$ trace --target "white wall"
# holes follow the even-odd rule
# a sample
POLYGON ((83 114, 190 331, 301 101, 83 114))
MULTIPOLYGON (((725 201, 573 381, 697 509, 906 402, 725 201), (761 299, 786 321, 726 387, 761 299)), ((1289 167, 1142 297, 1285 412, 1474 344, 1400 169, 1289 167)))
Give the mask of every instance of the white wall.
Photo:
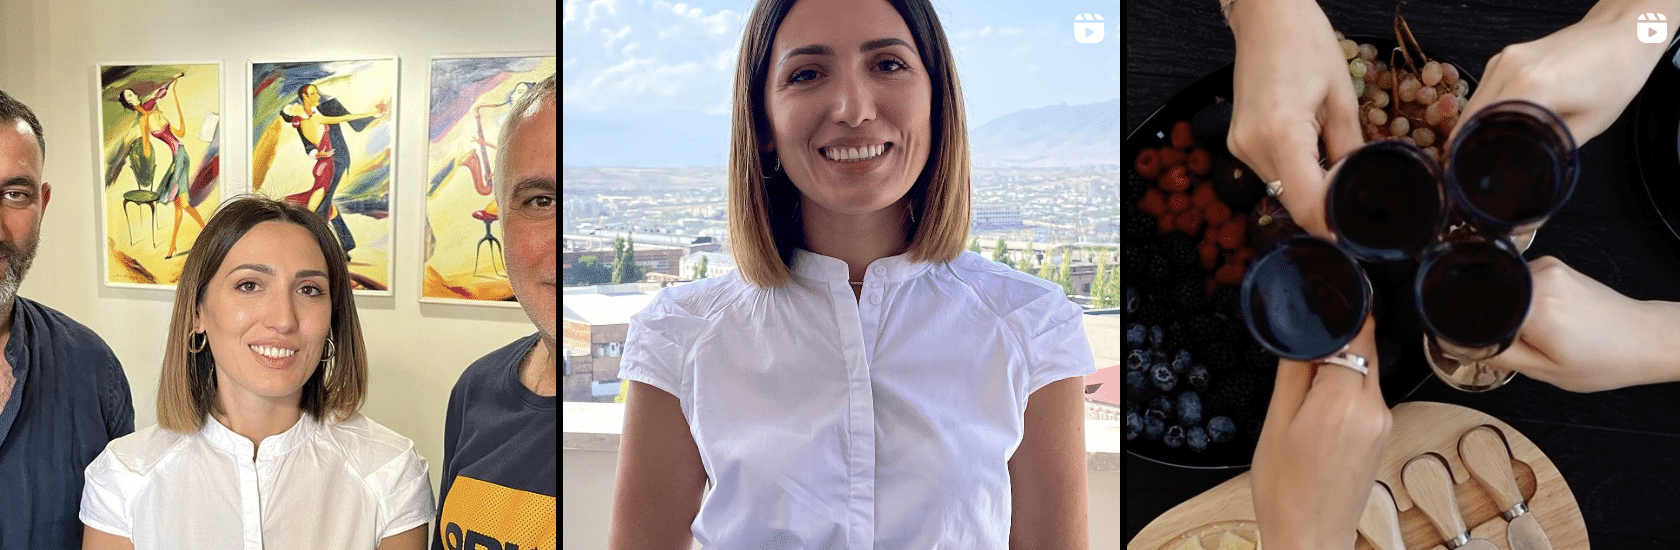
POLYGON ((43 224, 39 256, 19 293, 67 313, 102 335, 122 362, 133 390, 137 428, 156 424, 155 403, 162 348, 172 306, 173 291, 105 288, 99 265, 105 239, 98 234, 96 112, 93 96, 98 62, 175 62, 219 60, 223 61, 223 183, 235 190, 248 184, 249 131, 246 68, 247 61, 396 55, 400 65, 394 207, 392 297, 357 297, 371 360, 371 386, 364 414, 413 439, 430 464, 434 489, 440 474, 445 403, 459 373, 475 358, 535 330, 521 310, 419 303, 427 88, 431 56, 482 53, 554 54, 557 41, 557 2, 550 0, 267 2, 244 0, 151 0, 144 2, 81 0, 4 0, 0 5, 0 88, 30 105, 42 120, 49 147, 44 177, 54 186, 43 224))

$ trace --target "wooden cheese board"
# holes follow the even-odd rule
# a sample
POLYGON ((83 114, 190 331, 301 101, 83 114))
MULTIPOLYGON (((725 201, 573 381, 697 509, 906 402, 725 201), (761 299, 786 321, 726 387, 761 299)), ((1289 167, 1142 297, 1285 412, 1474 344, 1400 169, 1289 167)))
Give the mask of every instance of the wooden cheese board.
MULTIPOLYGON (((1490 426, 1503 437, 1510 450, 1520 493, 1556 550, 1590 550, 1584 520, 1572 491, 1554 465, 1530 440, 1504 422, 1473 409, 1441 403, 1408 402, 1393 408, 1393 430, 1377 471, 1377 480, 1389 486, 1397 506, 1405 545, 1407 550, 1446 550, 1439 533, 1412 500, 1402 481, 1401 470, 1409 460, 1425 453, 1435 453, 1446 460, 1454 483, 1454 492, 1471 537, 1489 540, 1502 549, 1508 549, 1507 523, 1500 515, 1492 495, 1473 478, 1458 452, 1459 438, 1474 427, 1490 426)), ((1244 473, 1167 511, 1148 525, 1128 545, 1128 550, 1177 550, 1191 537, 1201 541, 1204 548, 1215 550, 1220 536, 1212 531, 1231 531, 1258 542, 1248 474, 1244 473)), ((1361 535, 1354 546, 1359 550, 1373 550, 1373 546, 1361 535)))

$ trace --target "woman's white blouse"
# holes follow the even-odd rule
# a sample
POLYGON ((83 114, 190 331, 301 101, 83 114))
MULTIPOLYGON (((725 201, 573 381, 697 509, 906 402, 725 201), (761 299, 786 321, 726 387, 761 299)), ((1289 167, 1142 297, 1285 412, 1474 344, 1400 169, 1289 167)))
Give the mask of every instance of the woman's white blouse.
POLYGON ((253 443, 208 417, 199 433, 183 434, 152 426, 115 440, 87 467, 80 512, 81 522, 100 531, 129 538, 136 550, 194 548, 262 550, 345 549, 376 549, 381 539, 429 523, 435 508, 425 460, 414 449, 412 441, 358 414, 340 423, 321 423, 306 414, 288 431, 263 439, 253 460, 253 443))
POLYGON ((1023 417, 1029 394, 1051 382, 1093 372, 1095 365, 1082 328, 1081 308, 1067 299, 1059 286, 967 252, 946 265, 914 262, 903 255, 880 259, 868 266, 860 299, 853 297, 845 262, 799 249, 792 265, 793 281, 779 288, 748 285, 737 273, 665 289, 630 324, 619 376, 661 388, 679 399, 711 486, 691 530, 706 549, 898 549, 1007 549, 1011 515, 1011 489, 1007 462, 1023 438, 1023 417))

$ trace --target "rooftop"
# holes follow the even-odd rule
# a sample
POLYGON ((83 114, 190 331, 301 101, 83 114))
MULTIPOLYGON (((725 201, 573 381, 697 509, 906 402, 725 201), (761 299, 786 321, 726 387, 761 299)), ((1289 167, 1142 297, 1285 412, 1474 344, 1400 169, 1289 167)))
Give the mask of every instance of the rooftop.
POLYGON ((619 285, 602 285, 567 288, 562 300, 564 319, 591 325, 608 325, 627 324, 632 316, 647 306, 657 293, 657 285, 623 284, 619 285), (650 290, 646 286, 655 287, 650 290))

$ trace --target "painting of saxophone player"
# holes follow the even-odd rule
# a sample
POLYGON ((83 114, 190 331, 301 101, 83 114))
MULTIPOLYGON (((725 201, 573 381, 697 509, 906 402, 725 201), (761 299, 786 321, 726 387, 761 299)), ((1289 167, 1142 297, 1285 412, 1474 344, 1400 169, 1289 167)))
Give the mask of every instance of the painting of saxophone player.
POLYGON ((173 288, 196 236, 220 200, 219 177, 220 152, 221 66, 216 63, 199 64, 101 64, 98 103, 103 176, 101 204, 106 244, 106 283, 113 285, 159 285, 173 288))
POLYGON ((501 240, 500 206, 495 203, 493 189, 498 182, 502 122, 520 93, 555 72, 555 56, 433 58, 432 63, 429 101, 425 239, 422 301, 467 301, 516 305, 507 278, 501 240))
POLYGON ((395 130, 391 107, 396 98, 397 60, 389 58, 374 59, 294 62, 258 62, 251 65, 252 97, 252 191, 304 206, 326 219, 348 256, 352 283, 357 291, 390 295, 391 187, 395 130))

